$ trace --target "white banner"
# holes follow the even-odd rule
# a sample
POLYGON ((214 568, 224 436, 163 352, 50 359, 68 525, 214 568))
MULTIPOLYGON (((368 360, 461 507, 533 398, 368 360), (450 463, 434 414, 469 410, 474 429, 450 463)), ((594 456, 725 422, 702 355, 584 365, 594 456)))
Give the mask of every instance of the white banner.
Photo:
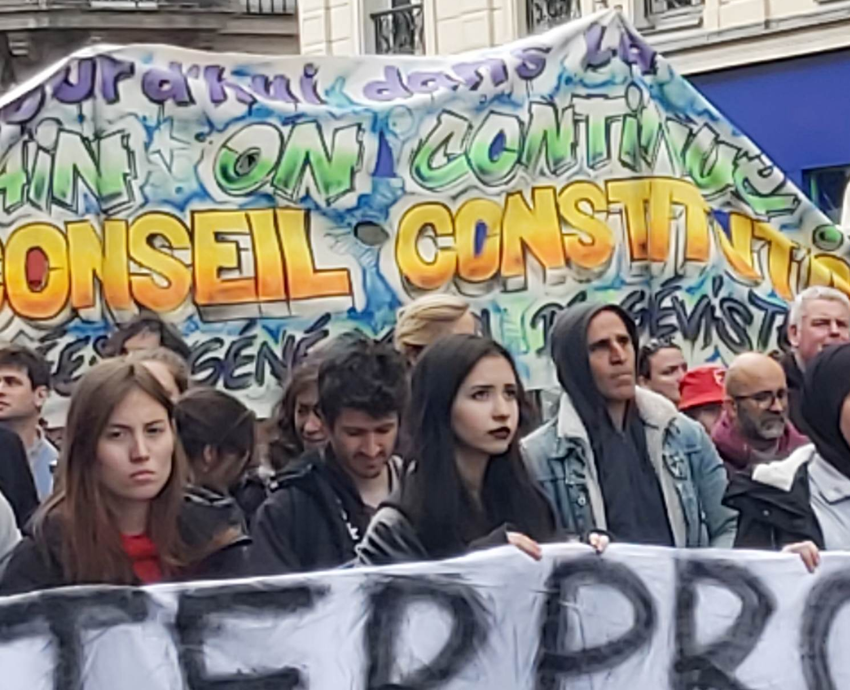
POLYGON ((141 589, 82 587, 0 599, 0 686, 4 690, 257 690, 261 689, 382 690, 501 690, 583 688, 598 690, 722 689, 749 690, 837 690, 850 687, 850 656, 842 651, 850 633, 850 555, 826 554, 816 575, 809 575, 796 555, 711 550, 685 551, 615 545, 602 557, 579 545, 548 546, 540 563, 508 547, 452 561, 233 582, 159 586, 141 589))

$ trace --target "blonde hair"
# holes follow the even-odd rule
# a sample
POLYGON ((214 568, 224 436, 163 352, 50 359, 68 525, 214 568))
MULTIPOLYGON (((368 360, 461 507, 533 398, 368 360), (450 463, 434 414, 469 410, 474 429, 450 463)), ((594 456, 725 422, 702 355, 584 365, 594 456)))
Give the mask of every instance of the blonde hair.
POLYGON ((458 297, 446 294, 438 294, 421 297, 399 310, 394 335, 394 346, 409 361, 415 360, 423 349, 442 336, 447 335, 455 324, 470 311, 469 303, 458 297))

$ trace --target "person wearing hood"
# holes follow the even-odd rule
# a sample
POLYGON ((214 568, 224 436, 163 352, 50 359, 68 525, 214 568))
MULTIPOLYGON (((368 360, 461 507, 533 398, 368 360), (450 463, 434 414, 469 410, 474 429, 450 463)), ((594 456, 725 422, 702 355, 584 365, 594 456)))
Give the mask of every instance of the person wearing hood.
POLYGON ((720 504, 726 487, 726 472, 702 425, 679 413, 669 399, 636 386, 635 359, 638 341, 636 325, 624 310, 615 305, 583 304, 571 306, 558 316, 551 332, 551 350, 562 392, 558 416, 521 441, 526 464, 554 503, 561 527, 574 534, 605 529, 615 541, 681 547, 731 547, 734 540, 735 513, 720 504))
POLYGON ((785 459, 796 449, 808 443, 808 439, 800 433, 788 419, 788 392, 785 375, 781 365, 774 359, 764 354, 752 352, 739 355, 730 365, 725 378, 724 411, 712 434, 712 439, 729 472, 741 471, 755 464, 785 459))
POLYGON ((252 529, 255 568, 264 575, 335 568, 355 561, 355 551, 379 505, 400 485, 402 475, 400 459, 394 454, 408 387, 406 366, 403 359, 392 347, 361 336, 343 334, 324 351, 318 373, 319 409, 328 437, 328 444, 307 451, 302 457, 287 466, 271 482, 271 495, 258 510, 252 529))
POLYGON ((744 548, 784 549, 800 552, 809 569, 816 567, 818 550, 850 550, 850 343, 828 347, 813 359, 806 368, 803 391, 803 412, 812 444, 799 448, 785 460, 756 466, 749 471, 732 477, 724 502, 739 512, 736 546, 744 548))

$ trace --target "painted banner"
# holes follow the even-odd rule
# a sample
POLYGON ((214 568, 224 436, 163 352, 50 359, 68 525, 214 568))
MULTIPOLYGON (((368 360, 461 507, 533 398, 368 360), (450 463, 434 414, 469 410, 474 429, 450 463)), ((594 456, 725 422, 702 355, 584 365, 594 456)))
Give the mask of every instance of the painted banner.
POLYGON ((744 350, 774 348, 793 294, 809 284, 833 284, 850 293, 846 239, 776 167, 636 33, 618 12, 612 10, 497 49, 451 57, 272 58, 207 53, 162 46, 97 47, 77 53, 0 101, 0 240, 3 267, 0 336, 37 344, 52 361, 58 393, 67 395, 74 380, 102 354, 105 333, 143 307, 180 326, 191 346, 194 379, 236 392, 265 415, 294 364, 318 343, 352 327, 383 338, 389 334, 398 307, 421 294, 448 290, 470 299, 483 330, 510 347, 531 387, 547 387, 554 379, 543 352, 556 312, 578 299, 620 302, 638 321, 644 334, 677 336, 692 361, 725 359, 744 350))
POLYGON ((0 599, 0 664, 3 690, 333 690, 482 690, 836 690, 850 686, 850 657, 844 652, 850 629, 850 553, 824 553, 817 575, 809 575, 797 555, 713 550, 681 550, 615 545, 603 557, 580 545, 545 546, 543 561, 536 562, 510 547, 451 561, 233 582, 130 588, 80 587, 0 599))

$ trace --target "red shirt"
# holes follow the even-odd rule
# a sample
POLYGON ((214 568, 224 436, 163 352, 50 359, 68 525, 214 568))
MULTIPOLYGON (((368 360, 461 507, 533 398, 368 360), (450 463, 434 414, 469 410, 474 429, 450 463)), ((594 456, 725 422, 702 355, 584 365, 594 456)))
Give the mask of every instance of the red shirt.
POLYGON ((138 577, 142 584, 154 584, 162 581, 163 577, 160 561, 156 546, 146 534, 128 536, 121 534, 123 548, 132 561, 134 573, 138 577))

